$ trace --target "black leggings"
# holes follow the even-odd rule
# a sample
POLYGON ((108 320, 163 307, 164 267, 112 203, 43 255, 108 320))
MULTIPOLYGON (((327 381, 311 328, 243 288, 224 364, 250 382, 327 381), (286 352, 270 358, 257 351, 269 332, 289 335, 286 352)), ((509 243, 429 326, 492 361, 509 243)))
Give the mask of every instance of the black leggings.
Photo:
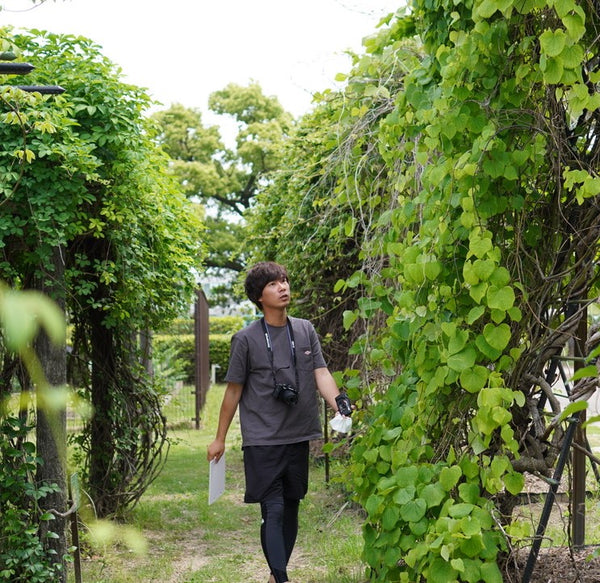
POLYGON ((294 547, 298 530, 298 520, 299 500, 276 497, 261 502, 262 523, 261 528, 261 545, 268 564, 275 579, 276 583, 283 583, 288 581, 287 570, 287 565, 294 547))

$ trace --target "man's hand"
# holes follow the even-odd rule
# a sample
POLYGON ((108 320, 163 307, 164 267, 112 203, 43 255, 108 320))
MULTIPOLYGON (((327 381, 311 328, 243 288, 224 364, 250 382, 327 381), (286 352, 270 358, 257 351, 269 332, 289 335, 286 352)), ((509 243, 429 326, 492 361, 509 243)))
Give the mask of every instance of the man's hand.
POLYGON ((207 447, 207 459, 210 463, 210 461, 215 460, 215 462, 218 462, 222 456, 225 450, 225 444, 223 440, 216 439, 207 447))

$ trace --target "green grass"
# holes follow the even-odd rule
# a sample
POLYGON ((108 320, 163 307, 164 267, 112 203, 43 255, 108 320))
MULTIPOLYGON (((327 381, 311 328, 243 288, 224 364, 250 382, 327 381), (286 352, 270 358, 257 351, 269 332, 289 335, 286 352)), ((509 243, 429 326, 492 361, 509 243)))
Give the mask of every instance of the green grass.
MULTIPOLYGON (((259 506, 242 503, 244 484, 240 434, 236 418, 228 438, 226 493, 212 505, 208 505, 208 463, 206 459, 206 445, 213 440, 223 388, 218 385, 210 390, 199 431, 189 428, 171 430, 172 443, 166 466, 128 518, 128 524, 136 528, 145 541, 146 551, 142 554, 133 552, 123 536, 100 547, 86 544, 82 568, 84 583, 229 583, 266 583, 269 575, 259 542, 260 512, 259 506)), ((362 583, 365 579, 360 557, 362 549, 362 516, 343 496, 338 486, 325 484, 323 465, 315 462, 311 468, 311 484, 308 496, 301 504, 299 538, 288 569, 291 580, 306 583, 362 583)), ((74 582, 72 572, 69 581, 74 582)))

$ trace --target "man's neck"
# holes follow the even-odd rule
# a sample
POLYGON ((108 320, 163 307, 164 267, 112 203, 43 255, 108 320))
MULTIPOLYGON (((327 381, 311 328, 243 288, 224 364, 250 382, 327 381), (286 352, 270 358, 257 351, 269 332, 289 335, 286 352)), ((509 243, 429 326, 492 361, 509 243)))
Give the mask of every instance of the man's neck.
POLYGON ((264 312, 263 315, 266 323, 271 326, 285 326, 287 322, 287 309, 278 310, 280 309, 269 309, 264 312))

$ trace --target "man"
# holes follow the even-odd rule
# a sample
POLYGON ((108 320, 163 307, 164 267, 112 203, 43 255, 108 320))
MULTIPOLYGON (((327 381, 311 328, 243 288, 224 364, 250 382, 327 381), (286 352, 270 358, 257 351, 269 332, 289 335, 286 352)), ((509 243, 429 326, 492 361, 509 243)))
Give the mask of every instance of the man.
POLYGON ((317 390, 334 411, 350 414, 350 401, 338 388, 325 363, 317 335, 311 323, 306 320, 288 317, 287 308, 290 302, 290 285, 285 267, 272 262, 259 262, 248 271, 244 286, 247 296, 263 312, 263 317, 235 334, 232 340, 229 366, 226 377, 227 385, 221 407, 216 438, 208 447, 207 459, 218 461, 224 452, 227 432, 239 404, 246 484, 245 503, 260 503, 262 516, 261 545, 271 572, 270 583, 288 583, 287 567, 297 536, 299 503, 308 490, 309 441, 321 437, 317 390))

